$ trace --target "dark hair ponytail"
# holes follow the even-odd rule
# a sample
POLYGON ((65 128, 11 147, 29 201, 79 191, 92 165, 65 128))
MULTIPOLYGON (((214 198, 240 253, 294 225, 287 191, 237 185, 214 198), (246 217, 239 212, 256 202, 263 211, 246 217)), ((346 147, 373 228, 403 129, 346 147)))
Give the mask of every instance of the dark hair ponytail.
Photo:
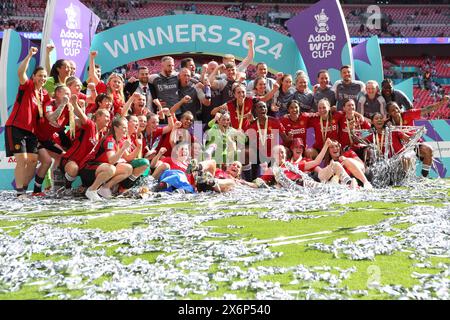
POLYGON ((38 72, 44 70, 45 72, 45 69, 41 66, 37 66, 39 67, 36 67, 32 74, 33 76, 37 74, 38 72))

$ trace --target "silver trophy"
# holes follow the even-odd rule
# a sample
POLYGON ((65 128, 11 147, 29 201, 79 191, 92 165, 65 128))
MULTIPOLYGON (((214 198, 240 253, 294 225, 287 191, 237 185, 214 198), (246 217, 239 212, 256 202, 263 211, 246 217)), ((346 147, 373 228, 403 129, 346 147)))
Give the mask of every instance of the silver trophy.
POLYGON ((314 16, 316 20, 317 24, 316 28, 315 26, 315 31, 318 33, 324 33, 328 32, 329 28, 327 22, 329 19, 327 15, 325 13, 323 8, 320 13, 314 16))

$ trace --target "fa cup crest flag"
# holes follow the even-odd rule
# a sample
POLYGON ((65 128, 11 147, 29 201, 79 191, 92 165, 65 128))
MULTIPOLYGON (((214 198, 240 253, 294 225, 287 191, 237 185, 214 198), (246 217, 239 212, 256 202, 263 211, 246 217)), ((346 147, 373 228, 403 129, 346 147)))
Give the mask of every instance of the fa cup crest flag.
MULTIPOLYGON (((48 44, 53 44, 54 48, 50 56, 50 65, 59 59, 73 60, 76 64, 76 76, 83 80, 85 67, 88 60, 91 43, 100 20, 93 12, 78 0, 48 0, 44 20, 43 33, 40 52, 44 53, 48 44)), ((45 54, 41 56, 41 65, 45 65, 45 54)))
POLYGON ((318 73, 321 69, 325 69, 329 71, 331 82, 340 79, 340 67, 343 65, 352 65, 352 54, 349 34, 341 6, 337 0, 322 0, 302 11, 287 22, 287 28, 295 41, 305 64, 306 70, 310 78, 315 79, 318 73))

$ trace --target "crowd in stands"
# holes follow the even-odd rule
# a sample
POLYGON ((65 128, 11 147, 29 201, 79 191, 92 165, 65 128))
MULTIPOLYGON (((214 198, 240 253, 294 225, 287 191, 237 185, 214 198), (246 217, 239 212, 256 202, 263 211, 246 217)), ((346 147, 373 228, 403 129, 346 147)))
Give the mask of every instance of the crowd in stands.
MULTIPOLYGON (((108 0, 84 0, 83 2, 95 12, 102 20, 99 31, 112 27, 124 22, 148 17, 166 15, 188 13, 221 15, 253 22, 273 29, 284 34, 289 34, 284 24, 286 19, 278 19, 276 13, 286 13, 293 16, 308 6, 308 4, 292 4, 250 3, 242 2, 234 4, 180 2, 116 1, 108 0)), ((450 32, 448 21, 450 17, 450 11, 449 7, 437 6, 420 7, 410 6, 406 7, 380 6, 382 14, 380 26, 374 29, 369 27, 366 19, 371 15, 366 12, 367 5, 344 5, 343 9, 352 36, 368 36, 376 34, 380 36, 411 36, 415 37, 434 36, 449 36, 450 32)), ((44 15, 46 0, 29 1, 27 5, 17 5, 18 1, 7 0, 0 7, 0 14, 5 19, 10 18, 17 21, 17 17, 31 17, 41 21, 44 15)), ((14 24, 17 28, 20 24, 14 24)))
MULTIPOLYGON (((450 78, 450 59, 447 57, 425 56, 420 57, 384 58, 383 65, 385 76, 388 75, 389 70, 393 67, 399 67, 402 69, 406 67, 412 67, 417 69, 417 76, 415 81, 414 94, 414 101, 416 106, 420 107, 428 105, 439 100, 450 91, 450 85, 439 84, 439 78, 450 78)), ((447 109, 444 108, 431 113, 425 118, 430 119, 445 119, 449 118, 450 114, 447 109)), ((390 76, 394 76, 392 73, 390 76)))
POLYGON ((449 96, 418 110, 402 91, 394 89, 392 80, 362 82, 353 79, 351 66, 341 66, 341 79, 331 84, 327 70, 322 70, 311 80, 301 69, 292 75, 279 73, 271 77, 265 63, 257 62, 254 76, 249 79, 245 71, 254 61, 254 46, 252 38, 247 38, 248 54, 239 64, 231 54, 225 55, 221 61, 206 61, 199 68, 193 58, 183 58, 176 67, 173 57, 165 56, 157 63, 158 71, 153 73, 145 66, 133 64, 138 73, 132 78, 125 77, 126 67, 102 80, 101 67, 94 62, 98 52, 90 52, 88 80, 84 84, 74 75, 77 67, 73 61, 60 59, 50 66, 50 55, 54 47, 48 44, 45 54, 45 67, 37 67, 29 79, 26 72, 30 61, 39 49, 32 47, 18 69, 19 85, 17 98, 5 127, 6 155, 16 157, 15 182, 18 197, 25 197, 29 182, 34 178, 33 196, 42 196, 47 181, 59 194, 74 195, 73 183, 79 175, 82 185, 78 191, 94 202, 123 195, 150 176, 158 182, 154 188, 143 192, 173 191, 192 192, 211 191, 224 192, 240 186, 248 188, 301 186, 314 188, 327 183, 340 184, 344 188, 371 188, 376 175, 372 168, 382 159, 398 157, 401 165, 395 168, 394 175, 374 187, 397 184, 399 173, 410 169, 416 154, 404 148, 413 140, 418 159, 422 160, 422 176, 427 177, 433 161, 433 149, 423 141, 415 142, 416 129, 413 121, 443 107, 448 108, 449 96), (307 128, 314 130, 314 139, 308 144, 307 128))
POLYGON ((19 32, 37 32, 35 31, 41 32, 43 23, 43 21, 39 20, 29 19, 31 20, 26 20, 6 19, 4 18, 0 20, 0 30, 13 29, 19 32))

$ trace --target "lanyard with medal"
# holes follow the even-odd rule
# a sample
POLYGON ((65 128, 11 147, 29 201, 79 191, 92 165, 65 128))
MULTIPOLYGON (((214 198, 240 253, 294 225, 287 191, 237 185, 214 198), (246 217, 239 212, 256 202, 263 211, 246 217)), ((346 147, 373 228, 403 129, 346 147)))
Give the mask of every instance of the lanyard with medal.
POLYGON ((43 97, 43 93, 42 89, 39 89, 39 93, 36 96, 37 104, 40 118, 44 117, 43 116, 43 109, 42 105, 43 97))
POLYGON ((268 117, 266 117, 265 122, 264 129, 262 132, 259 121, 258 119, 257 121, 258 135, 260 140, 261 146, 264 146, 266 142, 267 137, 268 121, 268 117))
POLYGON ((236 112, 239 123, 238 130, 242 129, 242 125, 244 116, 245 106, 245 99, 244 102, 242 105, 242 109, 240 115, 239 113, 238 106, 238 102, 236 99, 236 112))
POLYGON ((323 140, 321 141, 325 142, 326 140, 328 128, 329 122, 329 118, 327 113, 327 119, 326 123, 325 130, 324 129, 322 117, 320 117, 320 123, 322 138, 323 140))

